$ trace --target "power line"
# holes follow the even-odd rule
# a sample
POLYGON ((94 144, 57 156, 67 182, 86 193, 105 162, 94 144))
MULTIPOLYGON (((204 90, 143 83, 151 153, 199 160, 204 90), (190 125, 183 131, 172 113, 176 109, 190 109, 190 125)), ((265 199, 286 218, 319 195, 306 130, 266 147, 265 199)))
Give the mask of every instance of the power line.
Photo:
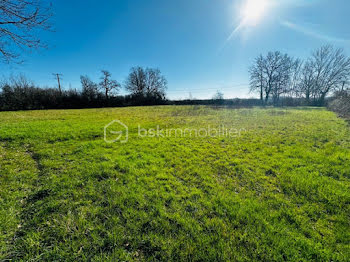
POLYGON ((226 90, 238 87, 240 87, 244 88, 249 87, 249 84, 238 84, 240 85, 235 85, 223 87, 209 88, 205 88, 187 89, 177 89, 173 91, 169 90, 168 89, 168 93, 178 93, 193 92, 198 91, 205 92, 209 90, 226 90))

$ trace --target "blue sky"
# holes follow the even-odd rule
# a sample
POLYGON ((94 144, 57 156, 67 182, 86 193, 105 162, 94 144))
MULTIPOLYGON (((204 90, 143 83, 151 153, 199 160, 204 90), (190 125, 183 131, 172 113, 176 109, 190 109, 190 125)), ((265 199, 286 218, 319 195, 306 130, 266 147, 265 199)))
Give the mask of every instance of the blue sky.
POLYGON ((218 90, 222 91, 226 98, 253 96, 248 93, 249 74, 248 69, 256 56, 269 51, 279 50, 301 58, 307 57, 312 50, 324 44, 330 43, 343 48, 350 54, 350 32, 348 28, 350 23, 350 0, 265 0, 268 5, 261 17, 254 23, 239 28, 232 34, 242 21, 242 10, 247 0, 178 0, 174 1, 158 0, 132 0, 128 1, 110 0, 100 1, 56 0, 53 4, 54 15, 52 22, 56 32, 44 32, 39 35, 50 45, 48 49, 25 55, 25 62, 20 65, 0 65, 2 75, 16 74, 22 72, 37 84, 43 86, 47 85, 52 86, 56 85, 52 73, 62 73, 65 88, 71 87, 80 89, 79 75, 89 75, 93 80, 98 81, 100 69, 108 69, 115 79, 123 83, 131 66, 158 67, 168 79, 168 97, 173 99, 188 98, 190 92, 194 98, 210 98, 218 90))

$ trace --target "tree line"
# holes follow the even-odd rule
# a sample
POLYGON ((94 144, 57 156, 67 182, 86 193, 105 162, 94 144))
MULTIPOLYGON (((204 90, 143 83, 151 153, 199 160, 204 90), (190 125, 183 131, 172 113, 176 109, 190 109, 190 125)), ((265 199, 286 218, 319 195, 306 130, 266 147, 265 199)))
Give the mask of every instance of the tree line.
POLYGON ((298 98, 303 100, 306 105, 314 105, 321 106, 325 105, 325 100, 328 95, 343 91, 348 88, 350 79, 350 58, 346 56, 344 50, 340 48, 337 49, 330 45, 326 45, 312 52, 311 56, 304 61, 300 59, 289 56, 278 51, 274 52, 270 52, 265 56, 261 55, 256 58, 253 65, 249 68, 250 80, 250 92, 259 94, 261 104, 265 105, 268 104, 279 105, 282 97, 298 98))
POLYGON ((113 79, 111 73, 106 70, 101 70, 100 82, 95 82, 89 77, 85 75, 80 76, 81 89, 77 90, 76 89, 62 90, 55 88, 39 88, 31 81, 22 75, 10 78, 3 81, 0 85, 0 110, 20 110, 43 109, 83 108, 120 106, 143 105, 154 105, 166 103, 166 98, 167 80, 161 73, 159 69, 138 67, 132 67, 124 85, 113 79), (129 94, 120 96, 120 92, 123 87, 129 94))

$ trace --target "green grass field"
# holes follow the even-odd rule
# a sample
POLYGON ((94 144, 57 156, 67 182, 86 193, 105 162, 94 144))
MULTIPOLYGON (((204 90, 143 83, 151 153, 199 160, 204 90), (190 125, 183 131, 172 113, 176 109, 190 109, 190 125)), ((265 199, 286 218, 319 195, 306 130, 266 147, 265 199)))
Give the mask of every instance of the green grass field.
POLYGON ((195 106, 181 107, 166 106, 108 109, 31 111, 23 112, 0 112, 0 260, 25 261, 279 261, 350 261, 350 132, 348 123, 324 109, 303 108, 297 109, 221 109, 195 106), (138 124, 143 128, 186 128, 193 129, 223 126, 238 129, 241 134, 233 136, 197 137, 193 136, 143 137, 138 136, 138 124), (116 118, 129 126, 129 139, 127 143, 105 143, 104 138, 104 126, 116 118))

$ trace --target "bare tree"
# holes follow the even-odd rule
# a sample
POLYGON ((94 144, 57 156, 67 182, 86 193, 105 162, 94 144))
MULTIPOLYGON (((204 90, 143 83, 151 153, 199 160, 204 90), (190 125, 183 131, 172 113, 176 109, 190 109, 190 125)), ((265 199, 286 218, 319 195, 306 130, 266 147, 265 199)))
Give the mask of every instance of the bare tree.
POLYGON ((108 99, 110 94, 113 92, 113 93, 117 92, 120 87, 120 85, 116 80, 112 80, 111 77, 111 73, 108 71, 104 70, 100 71, 102 72, 101 81, 99 85, 100 87, 104 92, 107 99, 108 99))
POLYGON ((219 90, 214 94, 212 99, 214 100, 221 101, 219 100, 224 100, 224 94, 220 91, 219 90))
POLYGON ((30 80, 23 74, 18 74, 20 75, 13 75, 9 77, 9 85, 13 86, 15 88, 23 88, 23 89, 27 88, 34 87, 34 82, 30 80))
POLYGON ((157 98, 165 99, 165 92, 167 88, 167 81, 163 75, 161 73, 159 69, 146 68, 145 72, 146 76, 146 91, 147 95, 154 96, 159 97, 157 98))
POLYGON ((320 104, 324 104, 325 98, 330 92, 340 90, 343 86, 348 84, 350 80, 350 59, 345 54, 343 49, 336 49, 329 45, 320 48, 314 52, 309 60, 309 64, 312 69, 312 79, 311 79, 313 87, 314 87, 315 97, 319 99, 320 104))
POLYGON ((303 62, 303 61, 299 59, 296 59, 293 61, 292 62, 290 70, 290 77, 289 90, 287 90, 287 92, 291 97, 295 96, 299 96, 299 91, 301 83, 302 76, 303 62))
POLYGON ((2 60, 6 62, 14 61, 18 61, 19 56, 18 51, 21 49, 36 49, 46 46, 36 36, 37 30, 49 30, 51 27, 48 21, 51 16, 51 5, 48 5, 39 0, 0 0, 0 55, 2 60))
POLYGON ((125 88, 129 91, 134 95, 142 95, 145 93, 146 87, 146 74, 143 68, 141 67, 134 67, 130 69, 130 72, 125 84, 125 88))
POLYGON ((300 83, 296 89, 296 93, 298 97, 303 97, 306 99, 306 103, 309 105, 310 104, 310 100, 311 98, 315 98, 315 91, 314 93, 315 88, 314 73, 314 69, 312 63, 308 60, 303 66, 301 70, 300 77, 300 83))
POLYGON ((126 81, 125 85, 126 89, 132 93, 133 95, 148 96, 156 97, 161 99, 165 99, 165 92, 167 88, 167 82, 165 78, 161 73, 159 69, 155 69, 147 68, 145 69, 141 67, 134 67, 130 69, 130 73, 126 81))
POLYGON ((344 49, 336 49, 329 45, 322 47, 315 51, 309 59, 304 63, 298 59, 295 60, 287 55, 279 52, 269 52, 266 57, 260 55, 255 61, 254 65, 249 69, 250 77, 250 91, 259 93, 261 101, 265 96, 265 104, 272 95, 274 104, 278 103, 280 96, 289 94, 291 96, 304 97, 309 105, 313 98, 313 101, 323 105, 327 95, 333 92, 344 90, 350 85, 350 59, 344 53, 344 49))
POLYGON ((250 78, 250 92, 259 92, 261 102, 263 103, 264 97, 264 92, 266 88, 266 78, 264 72, 264 59, 262 55, 261 55, 255 59, 255 64, 249 68, 250 78))
POLYGON ((291 76, 293 64, 293 59, 291 58, 286 54, 282 55, 281 53, 277 52, 275 52, 274 60, 272 60, 276 63, 275 66, 275 73, 273 74, 272 83, 272 90, 273 102, 275 105, 278 104, 280 96, 283 95, 288 94, 290 91, 291 76))
POLYGON ((80 76, 80 78, 82 86, 82 96, 87 98, 89 102, 97 98, 98 94, 98 85, 91 80, 88 76, 80 76))
POLYGON ((266 104, 272 95, 274 103, 277 103, 280 96, 285 93, 289 92, 290 83, 293 60, 287 54, 283 54, 277 51, 275 52, 269 52, 265 58, 261 55, 255 60, 255 64, 251 67, 249 71, 250 73, 251 91, 259 92, 261 100, 265 99, 266 104))

